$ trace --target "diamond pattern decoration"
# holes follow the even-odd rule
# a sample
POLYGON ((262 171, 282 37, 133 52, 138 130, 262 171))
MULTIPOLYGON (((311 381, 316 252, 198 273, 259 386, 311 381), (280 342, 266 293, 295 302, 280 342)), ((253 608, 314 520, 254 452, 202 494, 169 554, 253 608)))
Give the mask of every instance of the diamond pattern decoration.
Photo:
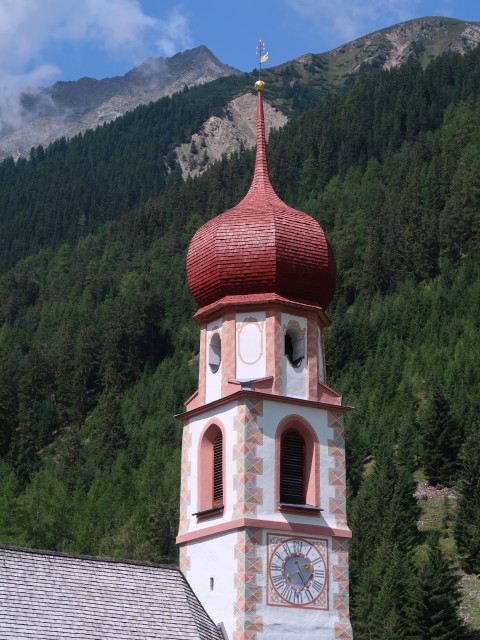
POLYGON ((338 552, 347 552, 348 554, 348 540, 347 540, 340 538, 333 538, 333 552, 337 553, 338 552))
POLYGON ((190 568, 190 558, 188 555, 188 549, 187 545, 183 545, 180 547, 179 554, 179 567, 181 571, 185 574, 190 568))
POLYGON ((348 610, 348 605, 349 599, 348 595, 335 594, 334 597, 334 608, 338 610, 348 610))
POLYGON ((234 577, 234 585, 238 594, 234 606, 234 615, 236 622, 236 630, 233 635, 234 640, 257 640, 257 633, 263 631, 263 618, 257 614, 257 604, 262 602, 262 588, 256 584, 257 575, 262 572, 262 529, 246 528, 237 532, 237 542, 235 546, 235 558, 237 562, 237 571, 234 577))
POLYGON ((344 453, 342 449, 343 445, 343 442, 331 440, 329 440, 328 443, 328 452, 330 456, 337 457, 343 457, 344 453))
POLYGON ((248 458, 239 459, 238 465, 243 467, 242 470, 247 473, 262 474, 263 470, 263 459, 257 458, 248 457, 248 458))
POLYGON ((329 416, 328 423, 330 427, 342 429, 343 431, 343 414, 339 412, 331 411, 330 413, 329 411, 329 416))
POLYGON ((238 412, 234 419, 234 428, 237 433, 237 441, 234 446, 233 457, 236 463, 236 472, 233 478, 233 487, 236 494, 236 501, 234 505, 233 514, 233 519, 257 515, 257 505, 263 504, 263 490, 257 487, 257 476, 263 474, 263 461, 257 457, 257 446, 263 444, 263 434, 257 424, 257 416, 263 415, 263 400, 245 399, 238 404, 238 412))
POLYGON ((245 399, 244 404, 246 411, 254 415, 263 415, 263 400, 245 399))
MULTIPOLYGON (((333 431, 333 438, 328 440, 328 450, 329 456, 333 457, 333 466, 329 470, 329 485, 335 487, 335 497, 329 499, 329 505, 330 513, 335 516, 336 527, 347 528, 346 507, 346 485, 344 439, 343 414, 332 411, 328 414, 328 425, 333 431)), ((349 588, 348 565, 348 539, 340 538, 332 538, 332 550, 336 557, 336 562, 333 562, 333 581, 334 585, 333 606, 338 613, 338 621, 335 626, 335 640, 352 640, 353 636, 349 616, 349 588)))
POLYGON ((336 590, 333 598, 334 608, 338 613, 339 619, 335 626, 335 640, 350 640, 353 638, 349 615, 349 589, 348 566, 348 540, 340 538, 333 538, 332 543, 332 551, 338 555, 333 567, 333 577, 336 590))
POLYGON ((339 640, 350 640, 353 638, 352 631, 350 623, 335 623, 335 638, 339 640))
POLYGON ((345 486, 345 471, 341 468, 339 469, 329 469, 329 484, 334 485, 345 486))
POLYGON ((341 515, 345 514, 346 507, 346 503, 345 499, 330 498, 329 503, 329 509, 331 514, 337 515, 341 515))
POLYGON ((334 458, 333 464, 329 471, 329 485, 335 487, 335 493, 334 498, 330 498, 329 503, 330 513, 335 516, 335 522, 337 527, 346 527, 346 484, 345 461, 345 444, 344 437, 343 416, 340 412, 330 411, 328 414, 328 425, 333 431, 333 438, 328 440, 328 455, 334 458))
POLYGON ((348 567, 335 566, 333 572, 333 577, 334 581, 338 582, 341 581, 348 581, 348 567))
POLYGON ((191 492, 189 489, 189 481, 191 474, 190 451, 192 444, 192 436, 189 425, 185 425, 182 438, 181 480, 180 503, 180 511, 179 534, 187 532, 189 528, 188 511, 188 507, 191 503, 191 492))
POLYGON ((243 631, 239 631, 241 632, 234 632, 233 636, 233 640, 255 640, 257 636, 256 632, 254 631, 247 632, 243 631))

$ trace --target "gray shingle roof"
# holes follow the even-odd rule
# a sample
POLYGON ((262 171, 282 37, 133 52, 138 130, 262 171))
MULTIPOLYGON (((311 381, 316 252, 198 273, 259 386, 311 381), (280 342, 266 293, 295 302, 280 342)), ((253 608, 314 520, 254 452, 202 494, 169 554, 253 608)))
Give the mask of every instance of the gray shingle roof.
POLYGON ((201 605, 178 568, 155 564, 62 554, 0 545, 0 640, 221 640, 222 636, 201 605))

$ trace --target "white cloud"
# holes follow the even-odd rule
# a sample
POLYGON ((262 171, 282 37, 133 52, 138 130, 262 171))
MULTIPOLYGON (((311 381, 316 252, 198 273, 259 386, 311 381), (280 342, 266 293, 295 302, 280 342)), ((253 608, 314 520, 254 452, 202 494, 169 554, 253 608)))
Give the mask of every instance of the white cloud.
POLYGON ((160 52, 169 57, 179 51, 192 46, 189 30, 187 18, 180 13, 178 9, 174 9, 167 20, 160 21, 162 33, 161 37, 157 41, 157 46, 160 52))
POLYGON ((134 63, 155 52, 171 54, 190 44, 187 19, 175 8, 167 20, 160 20, 145 14, 138 0, 0 0, 0 77, 17 74, 21 77, 34 66, 51 62, 42 58, 47 47, 55 42, 72 44, 79 46, 92 44, 104 51, 109 57, 134 63))
POLYGON ((190 45, 188 21, 179 8, 173 10, 165 21, 148 15, 143 11, 139 0, 0 0, 0 130, 5 127, 18 126, 23 116, 19 94, 25 90, 35 93, 34 87, 51 83, 60 73, 60 69, 52 64, 47 52, 52 45, 95 46, 111 58, 137 64, 149 55, 163 54, 168 56, 190 45))
POLYGON ((24 122, 25 116, 25 111, 22 102, 22 95, 27 95, 37 101, 37 109, 41 109, 48 104, 52 106, 50 98, 46 95, 41 93, 36 88, 49 82, 59 73, 59 69, 52 65, 46 64, 37 67, 29 73, 13 75, 7 74, 0 75, 0 134, 14 130, 21 126, 24 122))
POLYGON ((370 31, 412 18, 419 0, 289 0, 285 0, 286 4, 302 16, 314 21, 322 30, 329 31, 333 30, 338 37, 346 40, 364 35, 370 31))
POLYGON ((140 6, 136 0, 87 0, 83 2, 76 0, 0 0, 0 72, 22 73, 25 66, 38 60, 46 46, 54 41, 67 42, 77 44, 93 43, 111 55, 121 58, 127 58, 143 47, 143 38, 145 31, 157 28, 156 21, 143 13, 140 6))

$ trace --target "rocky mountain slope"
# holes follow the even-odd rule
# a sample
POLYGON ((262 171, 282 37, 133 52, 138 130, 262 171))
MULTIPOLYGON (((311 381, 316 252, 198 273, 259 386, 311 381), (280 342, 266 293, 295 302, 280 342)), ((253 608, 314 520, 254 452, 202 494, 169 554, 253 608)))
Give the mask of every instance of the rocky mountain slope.
MULTIPOLYGON (((398 24, 370 34, 322 54, 307 54, 290 62, 268 70, 268 87, 274 91, 267 92, 274 106, 289 111, 289 106, 282 99, 275 96, 275 91, 289 83, 294 93, 305 86, 321 95, 352 82, 357 78, 379 69, 389 69, 400 65, 408 59, 418 59, 424 67, 434 58, 445 51, 464 53, 471 50, 480 44, 480 24, 447 18, 426 17, 398 24)), ((248 94, 231 101, 220 115, 209 118, 198 132, 192 136, 191 141, 177 147, 177 157, 184 177, 198 175, 225 153, 229 156, 243 147, 250 148, 255 144, 254 126, 250 117, 254 112, 249 102, 248 94)), ((267 129, 282 127, 288 119, 278 110, 265 103, 267 129)))
POLYGON ((409 58, 419 59, 423 66, 445 51, 464 53, 471 50, 480 44, 480 23, 440 17, 425 17, 398 24, 372 33, 350 42, 323 55, 328 62, 330 80, 339 84, 350 74, 360 72, 367 64, 388 69, 399 65, 409 58))
MULTIPOLYGON (((203 172, 210 164, 220 159, 224 153, 228 156, 244 147, 249 148, 254 146, 256 138, 256 97, 251 93, 247 93, 236 98, 228 103, 219 116, 213 115, 204 124, 198 133, 193 134, 190 142, 179 146, 176 150, 177 158, 182 170, 183 178, 196 176, 203 172)), ((267 140, 271 129, 277 129, 283 126, 288 120, 287 116, 264 101, 264 108, 267 140)))
MULTIPOLYGON (((21 127, 2 129, 0 112, 0 158, 11 155, 15 158, 28 155, 32 146, 45 145, 63 136, 68 138, 112 120, 141 104, 151 102, 181 89, 241 72, 222 63, 205 47, 201 46, 166 59, 162 58, 149 59, 123 76, 98 80, 86 78, 73 82, 60 82, 47 89, 23 96, 21 127)), ((293 104, 303 92, 306 106, 323 95, 349 84, 362 76, 383 68, 387 69, 400 65, 408 59, 418 59, 423 66, 445 51, 464 53, 480 45, 480 23, 440 17, 426 17, 398 24, 364 36, 328 52, 317 54, 308 53, 292 61, 264 70, 269 89, 267 98, 277 109, 293 116, 297 110, 293 104)), ((196 175, 224 153, 229 154, 254 143, 251 127, 242 114, 250 111, 237 108, 242 104, 233 100, 220 116, 212 116, 188 143, 177 149, 177 156, 184 176, 196 175), (193 150, 198 143, 202 146, 190 155, 193 140, 193 150)), ((239 76, 238 96, 244 95, 251 82, 239 76)), ((286 120, 276 113, 273 126, 282 126, 286 120)))
POLYGON ((14 131, 8 127, 1 128, 2 117, 0 112, 0 157, 12 156, 16 158, 28 155, 32 146, 45 145, 63 136, 69 138, 88 129, 93 129, 122 115, 140 105, 157 100, 189 86, 201 84, 225 76, 240 73, 237 69, 222 63, 203 45, 168 58, 149 58, 123 76, 98 80, 86 77, 73 82, 58 82, 49 88, 22 95, 22 109, 20 126, 14 131))

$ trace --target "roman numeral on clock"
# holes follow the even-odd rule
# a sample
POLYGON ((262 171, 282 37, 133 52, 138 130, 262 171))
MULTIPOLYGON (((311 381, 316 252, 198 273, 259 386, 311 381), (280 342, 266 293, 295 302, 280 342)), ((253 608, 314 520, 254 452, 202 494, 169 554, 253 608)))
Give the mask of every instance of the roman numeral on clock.
POLYGON ((314 580, 313 584, 312 585, 312 589, 316 591, 316 592, 320 592, 324 584, 317 580, 314 580))
POLYGON ((293 543, 294 552, 297 553, 301 553, 303 544, 303 541, 301 540, 294 540, 293 543))
POLYGON ((272 580, 274 584, 278 589, 284 586, 284 580, 282 575, 281 574, 277 574, 277 575, 272 576, 272 580))
POLYGON ((295 593, 293 589, 292 590, 289 586, 285 586, 281 592, 281 596, 285 599, 291 601, 292 599, 293 594, 295 593))
POLYGON ((304 597, 304 593, 301 591, 295 591, 294 594, 293 599, 294 597, 294 603, 299 604, 303 604, 304 597))

